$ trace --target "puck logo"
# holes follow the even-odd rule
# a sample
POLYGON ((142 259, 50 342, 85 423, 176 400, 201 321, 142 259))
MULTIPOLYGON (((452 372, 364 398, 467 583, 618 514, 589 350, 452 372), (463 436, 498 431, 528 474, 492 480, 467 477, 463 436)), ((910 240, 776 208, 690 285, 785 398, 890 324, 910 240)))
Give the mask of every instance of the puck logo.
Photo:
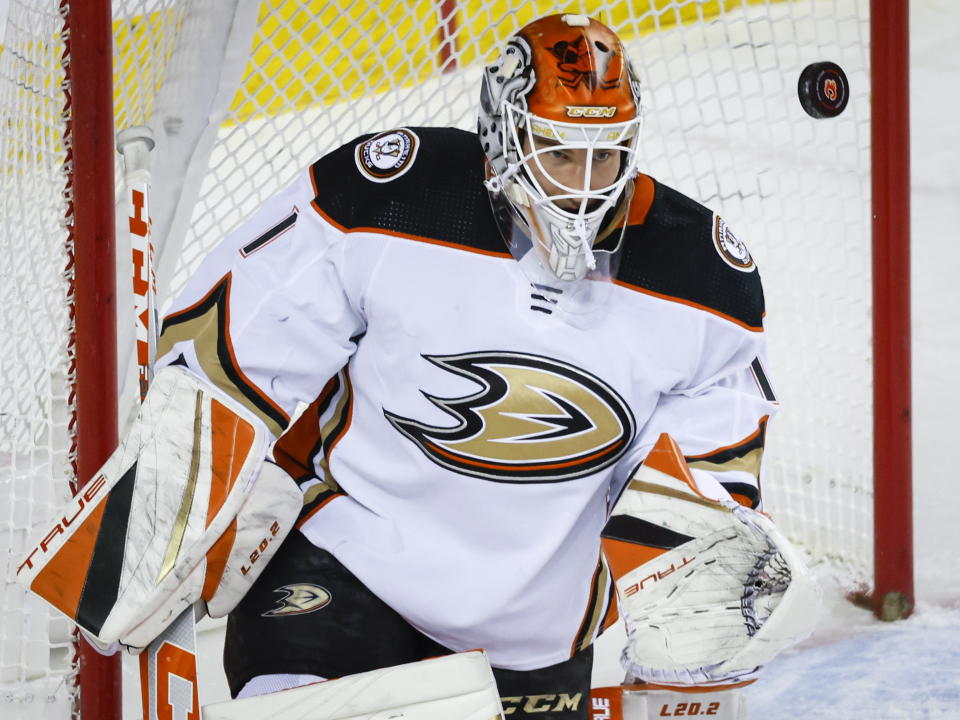
POLYGON ((378 134, 357 146, 355 158, 358 170, 369 180, 379 183, 389 182, 401 176, 409 170, 415 160, 419 145, 419 138, 410 130, 402 128, 378 134))
POLYGON ((826 61, 809 64, 801 73, 798 83, 798 95, 803 110, 812 117, 819 119, 835 117, 845 110, 849 97, 849 83, 846 75, 840 66, 835 63, 826 61))
POLYGON ((745 244, 738 238, 734 234, 720 217, 716 215, 714 229, 714 243, 719 254, 726 264, 742 272, 751 272, 756 268, 751 255, 745 244))
POLYGON ((825 78, 823 86, 823 91, 826 98, 832 103, 836 103, 839 97, 839 91, 837 82, 835 78, 825 78))

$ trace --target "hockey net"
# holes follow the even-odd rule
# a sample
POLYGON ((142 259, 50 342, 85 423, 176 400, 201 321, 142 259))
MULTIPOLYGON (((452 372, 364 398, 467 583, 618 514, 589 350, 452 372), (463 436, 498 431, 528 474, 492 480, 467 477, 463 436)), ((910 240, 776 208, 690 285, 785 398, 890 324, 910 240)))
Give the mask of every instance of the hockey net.
MULTIPOLYGON (((763 502, 781 526, 817 560, 832 562, 852 583, 873 581, 873 513, 871 342, 871 206, 870 0, 694 0, 574 1, 562 4, 508 0, 359 0, 343 6, 321 0, 113 0, 114 128, 148 124, 157 136, 150 203, 161 309, 212 245, 312 159, 362 133, 403 125, 474 126, 480 66, 511 33, 538 15, 559 10, 597 15, 624 38, 643 83, 645 171, 717 210, 748 244, 762 272, 767 295, 771 374, 784 410, 769 432, 763 502), (813 121, 797 103, 796 80, 805 64, 823 60, 838 62, 848 74, 853 95, 842 116, 813 121)), ((0 713, 4 718, 69 716, 76 665, 70 627, 13 583, 28 535, 52 515, 76 485, 75 446, 76 345, 71 284, 69 119, 102 108, 64 104, 70 58, 65 44, 71 0, 10 0, 0 65, 0 535, 5 567, 0 634, 0 713)), ((117 157, 119 409, 121 421, 137 401, 129 256, 120 167, 117 157)))

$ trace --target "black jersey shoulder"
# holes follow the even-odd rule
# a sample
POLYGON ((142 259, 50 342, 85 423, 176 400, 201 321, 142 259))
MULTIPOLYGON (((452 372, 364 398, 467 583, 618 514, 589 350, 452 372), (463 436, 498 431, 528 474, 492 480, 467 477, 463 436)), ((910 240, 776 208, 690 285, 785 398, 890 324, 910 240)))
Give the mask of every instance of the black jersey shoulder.
POLYGON ((381 134, 362 136, 327 154, 312 165, 310 170, 315 190, 314 206, 329 219, 345 230, 380 230, 390 234, 437 242, 509 257, 494 220, 487 192, 484 186, 484 157, 476 134, 453 128, 406 127, 416 140, 415 155, 407 169, 384 180, 376 181, 363 171, 358 155, 367 141, 381 134))
POLYGON ((623 250, 618 278, 621 283, 701 307, 729 318, 754 330, 763 327, 764 299, 759 273, 751 260, 749 272, 734 267, 720 255, 722 250, 716 241, 717 219, 711 210, 670 187, 652 179, 652 199, 646 198, 649 205, 641 222, 631 222, 623 239, 623 250))

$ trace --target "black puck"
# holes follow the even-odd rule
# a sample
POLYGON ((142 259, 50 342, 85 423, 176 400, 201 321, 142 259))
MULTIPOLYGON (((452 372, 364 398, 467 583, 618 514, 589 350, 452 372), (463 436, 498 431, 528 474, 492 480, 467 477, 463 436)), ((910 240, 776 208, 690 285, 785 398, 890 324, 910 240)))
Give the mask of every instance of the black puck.
POLYGON ((835 63, 826 61, 809 64, 801 73, 798 84, 798 95, 801 106, 811 116, 817 119, 835 117, 845 110, 849 97, 849 85, 847 77, 841 67, 835 63))

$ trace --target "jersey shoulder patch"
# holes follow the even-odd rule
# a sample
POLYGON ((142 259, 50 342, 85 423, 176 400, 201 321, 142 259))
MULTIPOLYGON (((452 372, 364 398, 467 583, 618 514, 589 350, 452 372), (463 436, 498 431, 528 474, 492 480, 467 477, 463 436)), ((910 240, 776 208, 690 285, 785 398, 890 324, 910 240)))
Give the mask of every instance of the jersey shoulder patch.
POLYGON ((646 198, 647 212, 631 215, 626 234, 618 279, 622 284, 707 310, 753 330, 763 329, 764 301, 760 275, 745 243, 737 237, 722 218, 691 198, 651 178, 652 185, 644 182, 648 194, 652 186, 652 199, 646 198))
POLYGON ((382 183, 389 182, 401 176, 411 168, 416 159, 420 141, 416 133, 406 128, 399 128, 378 134, 356 145, 355 150, 355 160, 357 168, 362 175, 373 182, 382 183))
POLYGON ((484 183, 484 161, 482 149, 476 134, 453 128, 399 128, 357 138, 316 161, 309 169, 314 191, 313 207, 330 222, 344 231, 382 232, 386 235, 436 243, 498 256, 511 257, 499 233, 484 183))
POLYGON ((744 242, 737 238, 729 227, 719 215, 715 215, 713 235, 714 245, 722 260, 735 269, 742 272, 752 272, 756 270, 756 266, 751 255, 744 242))

